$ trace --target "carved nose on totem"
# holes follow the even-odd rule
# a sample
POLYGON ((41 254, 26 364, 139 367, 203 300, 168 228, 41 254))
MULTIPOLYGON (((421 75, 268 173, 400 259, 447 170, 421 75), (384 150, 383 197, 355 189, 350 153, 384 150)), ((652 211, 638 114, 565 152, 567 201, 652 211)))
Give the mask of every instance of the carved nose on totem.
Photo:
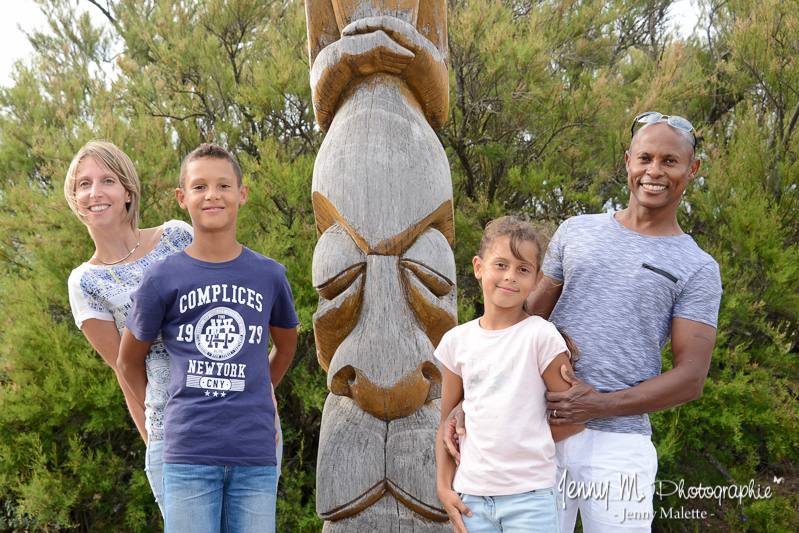
POLYGON ((406 374, 392 386, 380 386, 371 381, 365 373, 356 369, 349 364, 336 372, 331 381, 331 392, 337 395, 351 397, 361 409, 378 418, 388 421, 409 416, 420 408, 430 399, 431 390, 438 390, 442 377, 438 368, 431 361, 424 361, 416 369, 406 374))
POLYGON ((350 397, 362 409, 376 417, 387 421, 408 416, 430 401, 439 397, 442 375, 433 358, 433 346, 407 299, 400 272, 398 257, 369 255, 367 260, 363 307, 357 325, 338 347, 330 365, 328 386, 333 394, 350 397))

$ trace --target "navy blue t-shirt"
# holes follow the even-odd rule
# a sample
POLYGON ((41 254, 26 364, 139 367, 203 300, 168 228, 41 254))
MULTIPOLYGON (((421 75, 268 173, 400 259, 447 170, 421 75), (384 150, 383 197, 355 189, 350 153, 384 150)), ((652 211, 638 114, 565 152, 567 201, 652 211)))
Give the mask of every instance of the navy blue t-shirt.
POLYGON ((164 438, 163 461, 168 463, 243 466, 276 466, 275 445, 275 409, 272 399, 268 356, 269 326, 290 329, 299 323, 293 305, 293 298, 283 265, 243 247, 242 253, 234 260, 222 263, 209 263, 192 258, 184 252, 177 253, 145 270, 140 286, 131 296, 132 305, 125 325, 137 339, 144 341, 155 340, 160 330, 170 358, 169 400, 164 411, 164 438))

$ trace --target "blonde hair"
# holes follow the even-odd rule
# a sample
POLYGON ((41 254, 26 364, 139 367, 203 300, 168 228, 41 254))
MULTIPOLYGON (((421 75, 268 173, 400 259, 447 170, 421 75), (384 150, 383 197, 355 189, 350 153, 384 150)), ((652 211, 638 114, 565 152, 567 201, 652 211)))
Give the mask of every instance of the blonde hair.
POLYGON ((138 229, 141 186, 137 173, 131 160, 125 153, 111 142, 100 140, 92 140, 83 146, 74 157, 70 164, 64 183, 64 193, 70 208, 75 215, 83 224, 88 225, 85 217, 80 213, 76 196, 76 183, 79 164, 87 157, 92 157, 99 165, 104 166, 110 171, 117 176, 125 190, 130 193, 131 199, 126 205, 128 213, 125 221, 129 223, 134 230, 138 229))

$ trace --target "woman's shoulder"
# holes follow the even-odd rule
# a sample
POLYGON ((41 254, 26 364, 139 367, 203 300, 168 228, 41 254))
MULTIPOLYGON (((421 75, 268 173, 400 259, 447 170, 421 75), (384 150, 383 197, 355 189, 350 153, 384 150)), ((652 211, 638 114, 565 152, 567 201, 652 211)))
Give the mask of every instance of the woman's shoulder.
POLYGON ((186 237, 193 241, 193 227, 189 224, 181 220, 171 220, 164 222, 163 229, 162 238, 173 236, 186 237))
MULTIPOLYGON (((159 256, 170 255, 176 251, 181 251, 193 242, 193 230, 192 226, 181 220, 170 220, 163 223, 161 227, 161 235, 153 250, 159 256)), ((160 228, 151 228, 157 230, 160 228)))
POLYGON ((70 291, 77 290, 80 288, 81 283, 84 276, 93 266, 86 262, 85 262, 72 270, 68 279, 68 287, 70 291))

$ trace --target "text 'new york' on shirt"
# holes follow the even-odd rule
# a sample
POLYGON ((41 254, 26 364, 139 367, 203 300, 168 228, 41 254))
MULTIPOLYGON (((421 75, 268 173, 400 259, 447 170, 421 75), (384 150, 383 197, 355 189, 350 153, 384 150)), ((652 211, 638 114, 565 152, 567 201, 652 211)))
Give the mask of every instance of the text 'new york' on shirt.
POLYGON ((192 258, 184 252, 172 256, 147 270, 139 288, 131 295, 132 305, 126 325, 139 340, 152 340, 160 329, 170 360, 169 400, 164 412, 164 463, 245 466, 275 465, 275 408, 272 401, 268 354, 269 326, 290 329, 299 323, 294 308, 292 294, 283 265, 243 247, 242 253, 234 260, 222 263, 209 263, 192 258))

